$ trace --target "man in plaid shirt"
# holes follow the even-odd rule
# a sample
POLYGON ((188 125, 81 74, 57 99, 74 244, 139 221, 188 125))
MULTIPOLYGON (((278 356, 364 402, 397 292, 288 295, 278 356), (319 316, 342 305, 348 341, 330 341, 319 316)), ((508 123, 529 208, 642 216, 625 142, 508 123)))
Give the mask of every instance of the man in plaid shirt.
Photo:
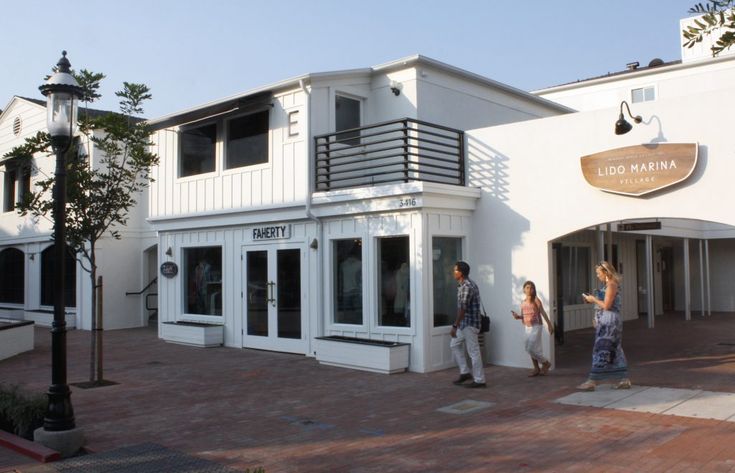
POLYGON ((486 388, 486 383, 483 362, 478 340, 478 336, 481 326, 481 315, 480 311, 481 301, 478 286, 469 278, 470 268, 465 261, 458 261, 453 268, 455 279, 458 283, 457 302, 457 318, 452 326, 450 347, 460 370, 460 377, 453 382, 456 385, 461 385, 472 378, 473 382, 464 386, 468 388, 486 388), (465 354, 465 348, 472 362, 472 373, 470 373, 465 354))

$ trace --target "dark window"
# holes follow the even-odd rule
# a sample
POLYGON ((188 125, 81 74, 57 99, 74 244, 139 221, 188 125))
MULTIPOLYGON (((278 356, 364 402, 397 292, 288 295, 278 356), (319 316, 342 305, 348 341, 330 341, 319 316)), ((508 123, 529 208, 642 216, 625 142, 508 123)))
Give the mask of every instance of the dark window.
POLYGON ((31 169, 28 167, 24 167, 21 172, 21 178, 19 183, 18 201, 26 201, 30 198, 31 188, 31 169))
POLYGON ((226 159, 226 169, 230 169, 264 163, 268 163, 268 141, 269 115, 268 110, 228 120, 228 129, 226 159))
POLYGON ((11 248, 0 251, 0 303, 13 303, 22 304, 24 300, 24 253, 17 249, 11 248))
POLYGON ((410 315, 410 278, 409 237, 389 237, 378 239, 378 251, 379 277, 378 294, 379 326, 390 326, 407 327, 411 326, 410 315))
MULTIPOLYGON (((336 132, 358 128, 361 126, 360 115, 360 101, 353 99, 337 95, 335 98, 335 116, 336 132)), ((359 131, 337 134, 336 137, 339 143, 349 145, 356 145, 360 144, 359 131)))
POLYGON ((4 174, 5 180, 4 178, 3 195, 4 195, 3 202, 3 212, 10 212, 15 209, 16 195, 16 189, 17 169, 6 169, 4 174))
MULTIPOLYGON (((44 250, 41 255, 41 305, 54 306, 54 283, 53 285, 55 270, 55 247, 52 245, 44 250)), ((68 250, 65 253, 65 307, 76 307, 76 261, 68 250)))
POLYGON ((581 297, 581 293, 594 293, 591 278, 592 271, 591 250, 589 247, 582 247, 562 246, 563 301, 564 305, 572 305, 585 303, 581 297))
POLYGON ((217 134, 217 127, 215 123, 198 127, 182 130, 180 136, 181 156, 179 177, 184 177, 211 172, 215 172, 215 158, 217 134))
POLYGON ((334 283, 334 323, 362 325, 363 321, 363 308, 362 259, 362 241, 358 239, 350 239, 348 240, 337 240, 333 241, 334 253, 334 265, 333 269, 334 283))
POLYGON ((187 292, 185 312, 189 314, 210 315, 222 316, 222 247, 197 247, 184 249, 184 262, 185 266, 184 281, 187 292))
POLYGON ((432 242, 433 280, 433 293, 434 327, 451 325, 456 318, 457 306, 457 283, 453 275, 453 269, 456 262, 462 260, 461 249, 462 239, 457 237, 433 237, 432 242))

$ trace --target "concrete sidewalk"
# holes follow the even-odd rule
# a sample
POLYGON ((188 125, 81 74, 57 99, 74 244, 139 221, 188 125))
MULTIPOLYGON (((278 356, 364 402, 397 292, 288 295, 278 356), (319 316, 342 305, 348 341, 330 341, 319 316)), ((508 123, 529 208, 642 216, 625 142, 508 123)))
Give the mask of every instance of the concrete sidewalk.
MULTIPOLYGON (((263 465, 267 472, 420 472, 429 471, 496 472, 536 471, 683 472, 735 472, 735 426, 732 422, 555 403, 556 399, 572 394, 587 372, 579 357, 589 359, 591 340, 586 332, 570 337, 560 353, 565 361, 547 377, 527 378, 525 370, 487 366, 488 388, 470 390, 452 385, 456 370, 425 374, 381 375, 319 365, 314 359, 288 354, 226 348, 203 349, 167 344, 157 339, 155 328, 105 332, 105 378, 120 384, 88 390, 72 388, 77 425, 85 430, 89 447, 99 453, 149 442, 239 471, 263 465)), ((695 389, 735 392, 735 347, 706 342, 717 347, 710 364, 693 355, 688 366, 685 358, 677 359, 676 372, 669 372, 677 388, 688 375, 695 389)), ((47 329, 36 329, 36 350, 0 362, 0 380, 22 384, 28 389, 45 391, 50 377, 50 337, 47 329)), ((662 348, 635 340, 634 330, 625 331, 634 384, 667 387, 659 363, 651 361, 652 354, 635 349, 638 345, 656 353, 662 348)), ((88 371, 89 332, 69 332, 69 382, 85 381, 88 371)), ((724 317, 712 319, 706 329, 718 333, 735 329, 735 323, 724 317)), ((685 333, 697 333, 692 323, 682 328, 685 333)))

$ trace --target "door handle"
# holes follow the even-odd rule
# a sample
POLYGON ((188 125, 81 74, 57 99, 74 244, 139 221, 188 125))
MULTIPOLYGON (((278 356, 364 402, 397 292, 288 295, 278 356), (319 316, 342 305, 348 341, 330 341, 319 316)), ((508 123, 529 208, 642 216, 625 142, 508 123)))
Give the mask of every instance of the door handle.
POLYGON ((267 283, 268 289, 268 296, 266 302, 272 303, 273 307, 277 306, 276 305, 275 292, 275 282, 271 281, 267 283))

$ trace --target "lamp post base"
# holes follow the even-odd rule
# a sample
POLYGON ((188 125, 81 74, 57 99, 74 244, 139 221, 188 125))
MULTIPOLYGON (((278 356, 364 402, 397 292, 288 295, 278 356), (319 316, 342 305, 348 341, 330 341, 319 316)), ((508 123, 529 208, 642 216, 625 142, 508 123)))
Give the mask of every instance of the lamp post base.
POLYGON ((61 431, 47 431, 42 427, 34 430, 34 441, 60 453, 61 457, 65 458, 73 456, 78 453, 84 444, 85 440, 83 431, 79 428, 61 431))

